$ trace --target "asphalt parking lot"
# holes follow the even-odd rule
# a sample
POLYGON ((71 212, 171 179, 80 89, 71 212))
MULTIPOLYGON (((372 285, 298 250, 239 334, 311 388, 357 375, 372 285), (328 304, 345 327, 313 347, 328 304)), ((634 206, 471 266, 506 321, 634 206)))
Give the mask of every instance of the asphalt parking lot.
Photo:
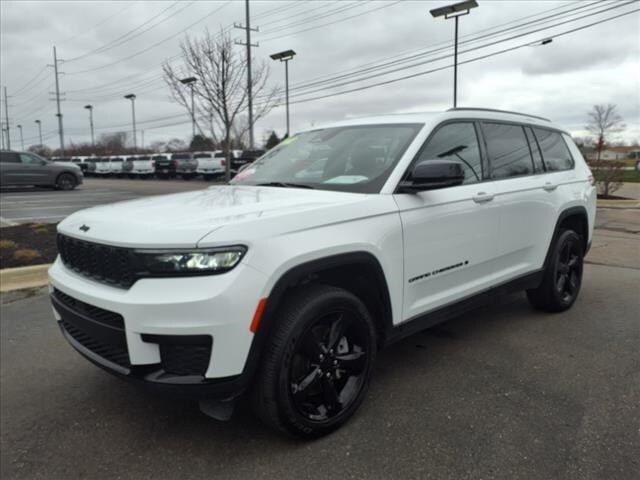
POLYGON ((597 229, 579 300, 570 311, 552 316, 532 311, 522 293, 496 300, 495 304, 416 335, 380 353, 370 394, 356 417, 337 433, 311 443, 300 443, 279 436, 256 421, 246 405, 240 405, 230 423, 220 423, 202 415, 194 402, 154 397, 112 377, 85 361, 65 343, 53 319, 45 289, 3 295, 0 320, 0 475, 3 479, 194 478, 244 479, 249 478, 461 479, 498 478, 626 479, 640 478, 640 281, 640 239, 634 229, 638 221, 638 211, 600 211, 600 221, 610 229, 597 229))
POLYGON ((152 180, 105 178, 85 178, 83 185, 72 191, 59 191, 41 188, 3 188, 0 192, 0 222, 3 227, 17 223, 38 222, 56 223, 75 211, 88 207, 147 196, 206 188, 213 183, 197 180, 188 181, 180 180, 152 180))

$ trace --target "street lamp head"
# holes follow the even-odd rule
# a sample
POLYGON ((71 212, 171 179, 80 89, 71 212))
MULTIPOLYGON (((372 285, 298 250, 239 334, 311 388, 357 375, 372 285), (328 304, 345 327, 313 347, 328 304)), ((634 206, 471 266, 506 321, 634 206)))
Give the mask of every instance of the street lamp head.
POLYGON ((446 18, 451 15, 467 13, 470 9, 478 7, 477 0, 467 0, 465 1, 430 10, 430 13, 434 18, 442 16, 446 18))
POLYGON ((197 81, 197 78, 193 76, 191 77, 189 77, 181 79, 180 80, 181 83, 187 85, 194 83, 197 81))
POLYGON ((35 120, 35 123, 39 124, 42 122, 39 120, 35 120))
POLYGON ((553 39, 551 38, 546 38, 542 40, 541 45, 546 45, 552 43, 553 39))
POLYGON ((93 106, 89 104, 90 105, 85 105, 84 108, 87 109, 91 110, 93 107, 93 106))
POLYGON ((128 94, 124 96, 125 99, 134 100, 136 97, 136 95, 134 94, 128 94))
POLYGON ((280 52, 270 55, 270 59, 284 61, 291 60, 296 54, 296 52, 292 50, 288 50, 280 52))

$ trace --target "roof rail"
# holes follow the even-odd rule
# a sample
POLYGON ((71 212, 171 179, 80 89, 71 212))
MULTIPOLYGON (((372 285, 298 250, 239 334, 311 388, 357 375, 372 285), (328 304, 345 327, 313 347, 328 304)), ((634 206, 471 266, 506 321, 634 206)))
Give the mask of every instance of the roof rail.
POLYGON ((534 115, 511 111, 495 109, 483 108, 459 107, 455 108, 450 108, 446 111, 484 111, 501 113, 505 113, 519 115, 533 118, 546 121, 551 123, 551 120, 547 118, 534 115))

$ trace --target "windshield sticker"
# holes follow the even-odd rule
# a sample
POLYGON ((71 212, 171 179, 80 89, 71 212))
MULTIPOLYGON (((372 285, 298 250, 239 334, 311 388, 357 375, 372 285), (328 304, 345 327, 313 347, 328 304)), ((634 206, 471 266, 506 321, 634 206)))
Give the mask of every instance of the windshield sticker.
POLYGON ((323 182, 323 183, 328 184, 353 184, 369 180, 368 177, 364 176, 356 175, 343 175, 341 176, 334 177, 323 182))

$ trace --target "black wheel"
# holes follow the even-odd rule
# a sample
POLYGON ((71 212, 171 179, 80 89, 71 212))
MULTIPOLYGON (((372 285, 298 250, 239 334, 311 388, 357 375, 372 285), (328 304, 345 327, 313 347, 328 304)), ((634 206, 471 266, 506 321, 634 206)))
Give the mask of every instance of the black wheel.
POLYGON ((577 298, 581 285, 583 269, 583 240, 574 230, 561 230, 552 252, 550 262, 544 274, 543 281, 538 288, 526 291, 530 302, 535 308, 550 312, 559 312, 570 308, 577 298))
POLYGON ((368 387, 376 352, 376 333, 373 321, 364 304, 354 295, 342 289, 323 285, 314 285, 292 293, 291 298, 277 313, 277 323, 270 337, 257 379, 257 385, 253 393, 254 406, 258 415, 265 423, 289 434, 305 438, 315 438, 331 432, 347 421, 354 413, 361 403, 368 387))
POLYGON ((204 173, 203 178, 206 181, 210 181, 214 180, 215 176, 210 174, 205 174, 204 173))
POLYGON ((68 191, 69 190, 73 190, 77 184, 75 176, 71 174, 67 173, 62 173, 57 177, 55 185, 56 189, 68 191))

